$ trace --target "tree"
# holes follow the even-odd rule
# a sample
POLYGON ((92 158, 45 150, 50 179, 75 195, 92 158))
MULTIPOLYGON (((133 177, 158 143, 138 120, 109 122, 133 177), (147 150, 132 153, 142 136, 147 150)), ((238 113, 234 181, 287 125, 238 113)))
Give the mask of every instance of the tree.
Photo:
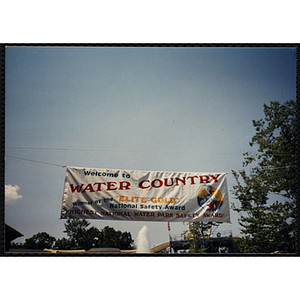
POLYGON ((121 250, 129 250, 133 249, 133 244, 134 242, 129 232, 125 232, 117 231, 113 228, 107 226, 100 230, 93 226, 89 228, 90 223, 84 219, 68 219, 64 225, 66 230, 62 231, 67 234, 68 238, 56 239, 45 232, 37 233, 30 238, 26 239, 24 244, 20 243, 12 243, 12 247, 16 248, 37 249, 43 250, 46 248, 50 249, 53 248, 57 250, 88 250, 91 248, 118 248, 121 250))
POLYGON ((64 236, 62 239, 57 239, 53 248, 57 250, 67 250, 72 249, 72 245, 70 240, 65 238, 64 236))
POLYGON ((29 249, 36 249, 43 250, 46 248, 52 248, 53 244, 55 243, 56 239, 45 232, 41 232, 34 235, 30 238, 26 239, 24 244, 23 244, 22 248, 29 249))
POLYGON ((233 209, 240 213, 239 223, 242 227, 241 232, 250 238, 242 240, 240 248, 247 252, 265 252, 282 251, 295 252, 295 205, 296 197, 295 174, 296 118, 295 102, 291 100, 281 104, 278 102, 271 102, 269 106, 264 103, 264 110, 265 118, 258 121, 252 121, 256 131, 250 143, 250 147, 257 146, 258 154, 244 153, 244 157, 243 168, 251 164, 255 164, 249 174, 244 170, 238 172, 232 171, 238 185, 234 185, 234 194, 239 201, 239 206, 233 205, 233 209), (270 204, 270 194, 276 194, 282 196, 285 201, 276 201, 270 204))
POLYGON ((65 224, 65 228, 64 232, 69 236, 69 245, 70 249, 82 249, 87 250, 95 246, 98 246, 97 241, 99 238, 100 233, 98 229, 94 227, 88 228, 90 225, 90 223, 84 219, 68 219, 65 224))
POLYGON ((107 226, 100 230, 93 226, 89 228, 90 223, 84 219, 68 219, 65 224, 65 228, 64 232, 68 234, 69 240, 61 240, 57 243, 56 247, 62 246, 63 247, 69 247, 69 249, 82 249, 87 250, 91 248, 98 248, 103 247, 114 248, 118 248, 122 250, 128 250, 133 249, 133 240, 130 233, 126 232, 117 231, 113 228, 107 226))
POLYGON ((100 247, 118 248, 124 250, 129 250, 133 249, 133 240, 130 233, 126 232, 117 231, 113 228, 107 226, 103 228, 101 232, 99 244, 102 246, 100 247))
POLYGON ((190 244, 189 249, 189 253, 203 253, 207 251, 209 246, 208 244, 211 233, 212 226, 217 226, 215 223, 211 222, 189 222, 188 227, 188 231, 190 234, 192 238, 189 243, 190 244))

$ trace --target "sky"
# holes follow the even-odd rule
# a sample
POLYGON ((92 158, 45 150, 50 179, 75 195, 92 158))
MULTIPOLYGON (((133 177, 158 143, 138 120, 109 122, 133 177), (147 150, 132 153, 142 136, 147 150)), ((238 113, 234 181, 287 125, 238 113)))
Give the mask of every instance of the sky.
MULTIPOLYGON (((256 150, 248 145, 255 132, 251 121, 263 118, 263 105, 275 101, 284 102, 296 98, 296 50, 291 48, 251 48, 127 47, 28 47, 6 47, 6 74, 5 137, 6 141, 5 176, 5 222, 25 235, 14 242, 21 242, 39 232, 46 232, 58 239, 67 236, 63 233, 65 220, 59 220, 65 173, 65 166, 134 170, 200 172, 228 172, 227 178, 230 204, 238 204, 231 191, 235 182, 230 170, 242 170, 243 153, 256 150), (12 148, 14 147, 39 148, 63 148, 68 150, 12 148)), ((134 240, 144 225, 148 227, 150 247, 166 241, 169 233, 166 222, 90 221, 91 225, 101 229, 108 225, 118 230, 130 232, 134 240)), ((220 225, 217 231, 231 230, 234 236, 240 235, 237 214, 231 210, 231 224, 220 225)), ((174 221, 171 225, 171 235, 179 235, 187 229, 187 224, 174 221)))

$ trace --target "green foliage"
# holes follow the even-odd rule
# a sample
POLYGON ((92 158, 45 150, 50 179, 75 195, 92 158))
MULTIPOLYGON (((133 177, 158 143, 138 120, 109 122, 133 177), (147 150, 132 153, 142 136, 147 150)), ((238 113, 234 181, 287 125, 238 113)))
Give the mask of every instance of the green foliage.
POLYGON ((93 245, 93 241, 99 233, 99 230, 92 226, 89 230, 88 227, 90 223, 84 219, 68 219, 65 224, 65 230, 62 232, 66 233, 69 238, 69 247, 73 250, 78 249, 82 249, 86 250, 90 249, 93 245))
POLYGON ((57 239, 53 248, 59 250, 57 249, 62 250, 68 250, 72 249, 72 245, 70 240, 65 238, 61 238, 63 239, 57 239))
POLYGON ((134 249, 132 245, 134 241, 133 240, 130 233, 126 232, 117 231, 113 228, 107 226, 103 228, 99 237, 100 239, 100 243, 99 243, 101 247, 113 247, 125 250, 129 250, 134 249))
POLYGON ((22 249, 24 244, 23 244, 19 242, 15 243, 16 242, 11 242, 10 248, 18 249, 22 249))
POLYGON ((240 249, 244 252, 263 252, 286 251, 291 252, 295 251, 295 195, 296 191, 295 180, 295 159, 296 119, 295 102, 291 100, 281 104, 278 102, 271 102, 269 106, 264 105, 265 118, 258 121, 253 121, 256 132, 250 143, 251 147, 257 146, 258 154, 253 154, 245 153, 244 158, 243 167, 253 164, 256 164, 251 170, 250 174, 243 170, 238 172, 232 171, 237 183, 234 187, 234 194, 239 201, 239 207, 233 205, 233 209, 240 213, 239 223, 242 227, 241 233, 249 237, 240 243, 240 249), (285 202, 279 203, 278 201, 270 205, 269 200, 270 192, 285 197, 285 202))
POLYGON ((41 232, 34 235, 30 238, 26 239, 24 244, 23 244, 22 248, 29 249, 36 249, 43 250, 46 248, 52 248, 56 240, 56 239, 45 232, 41 232))
POLYGON ((74 250, 78 249, 82 249, 87 250, 91 248, 99 248, 103 247, 114 248, 118 248, 122 250, 129 250, 133 249, 133 240, 130 233, 126 232, 117 231, 113 228, 107 226, 100 230, 93 226, 88 228, 91 224, 84 219, 82 220, 76 219, 69 219, 65 224, 65 232, 69 236, 69 240, 61 241, 56 246, 58 250, 59 246, 67 247, 74 250))
POLYGON ((30 238, 26 239, 24 244, 18 243, 12 243, 12 248, 38 249, 43 250, 46 248, 50 249, 52 248, 58 250, 87 250, 91 248, 118 248, 121 250, 129 250, 133 249, 133 240, 130 233, 126 232, 117 231, 113 228, 107 226, 100 230, 93 226, 89 228, 90 223, 84 219, 68 219, 65 224, 65 229, 63 232, 67 234, 68 238, 56 239, 45 232, 37 233, 30 238))
MULTIPOLYGON (((190 222, 188 226, 188 230, 191 238, 193 239, 189 242, 190 247, 189 248, 189 253, 205 253, 207 250, 207 241, 209 238, 211 231, 212 226, 216 224, 209 222, 190 222)), ((186 234, 187 232, 183 233, 186 234)))
POLYGON ((251 252, 248 248, 248 237, 230 237, 233 243, 234 252, 237 253, 251 253, 251 252))

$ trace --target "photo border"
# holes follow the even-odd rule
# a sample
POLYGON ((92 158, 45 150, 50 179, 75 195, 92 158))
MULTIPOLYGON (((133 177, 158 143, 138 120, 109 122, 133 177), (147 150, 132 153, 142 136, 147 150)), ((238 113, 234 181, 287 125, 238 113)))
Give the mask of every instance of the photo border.
POLYGON ((296 137, 296 212, 297 216, 296 221, 296 228, 295 253, 289 253, 267 254, 262 253, 256 254, 231 253, 214 254, 210 253, 194 254, 77 254, 69 254, 29 253, 24 253, 10 254, 5 251, 5 168, 5 48, 9 46, 12 47, 95 47, 137 47, 141 48, 146 47, 187 47, 230 48, 275 48, 297 48, 296 69, 296 119, 299 120, 299 70, 300 44, 286 43, 258 43, 183 43, 6 43, 0 45, 0 72, 1 116, 1 131, 0 135, 1 141, 1 148, 0 161, 2 173, 0 195, 1 199, 0 206, 0 256, 45 256, 50 257, 69 256, 120 256, 124 257, 129 256, 143 256, 150 257, 169 256, 173 257, 178 256, 216 256, 229 257, 236 256, 243 257, 247 256, 262 257, 268 256, 273 257, 300 256, 299 233, 300 229, 299 224, 300 209, 299 198, 299 141, 299 122, 297 122, 296 137))

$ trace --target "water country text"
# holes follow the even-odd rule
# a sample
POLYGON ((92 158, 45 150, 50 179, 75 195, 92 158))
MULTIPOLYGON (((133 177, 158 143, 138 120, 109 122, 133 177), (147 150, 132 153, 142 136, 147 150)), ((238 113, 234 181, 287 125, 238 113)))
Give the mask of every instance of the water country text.
MULTIPOLYGON (((151 181, 149 180, 143 180, 138 183, 138 189, 144 190, 152 188, 157 189, 164 187, 170 187, 184 185, 205 184, 211 183, 218 182, 218 179, 221 174, 215 175, 190 176, 179 178, 173 178, 155 179, 151 181)), ((131 183, 127 181, 118 181, 120 182, 112 181, 107 181, 103 182, 88 183, 86 184, 82 183, 79 185, 70 184, 70 188, 72 193, 78 193, 107 191, 122 190, 131 190, 131 183)), ((95 173, 95 175, 90 176, 102 176, 97 174, 101 174, 97 172, 90 172, 90 174, 95 173)), ((104 173, 106 175, 111 174, 110 178, 115 175, 112 173, 104 173)))

